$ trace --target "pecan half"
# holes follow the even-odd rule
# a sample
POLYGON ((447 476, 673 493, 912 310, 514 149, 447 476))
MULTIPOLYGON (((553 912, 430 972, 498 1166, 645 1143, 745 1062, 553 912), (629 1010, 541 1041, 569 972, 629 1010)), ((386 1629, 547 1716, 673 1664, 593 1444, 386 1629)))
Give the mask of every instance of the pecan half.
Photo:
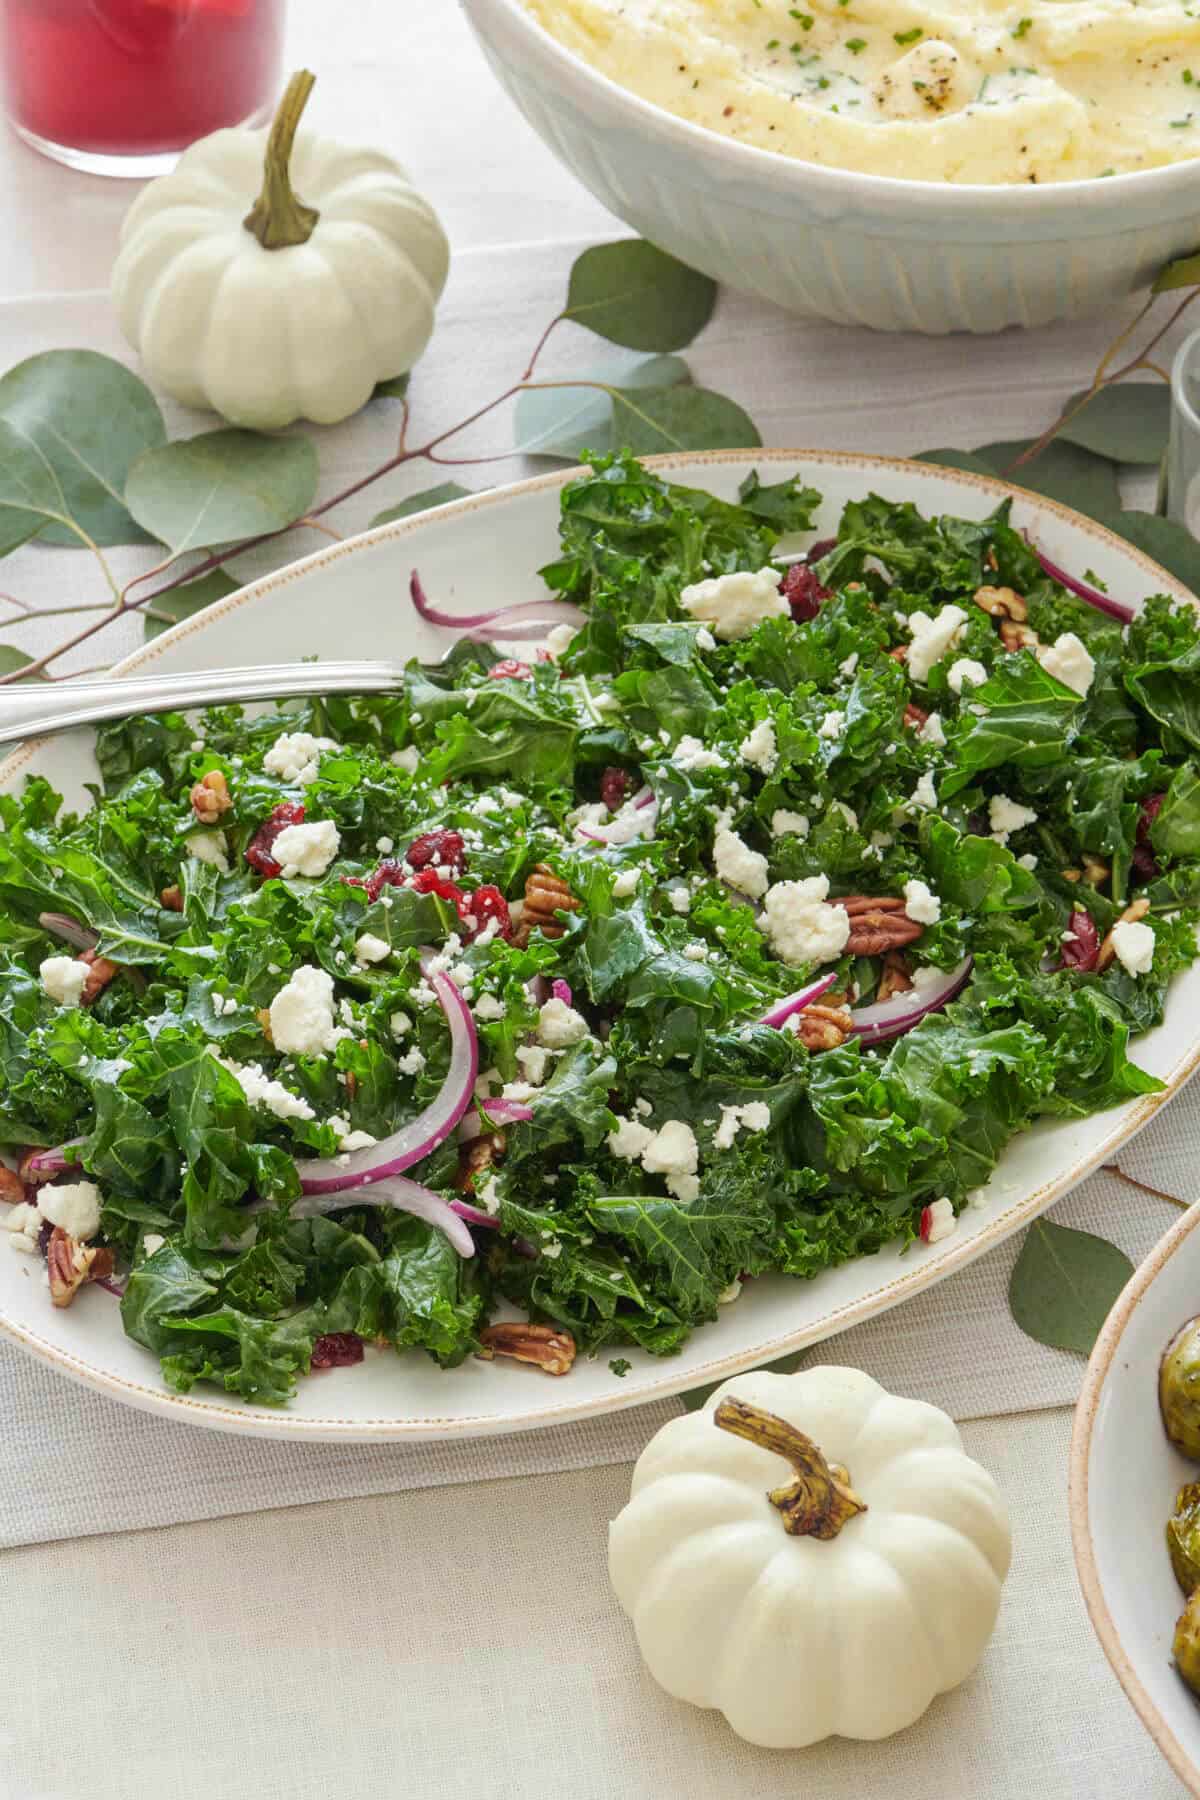
POLYGON ((927 723, 929 715, 925 710, 911 702, 906 705, 903 717, 903 726, 921 728, 927 723))
POLYGON ((851 931, 845 947, 847 953, 855 955, 881 955, 914 942, 922 935, 923 926, 905 915, 905 901, 901 898, 886 896, 878 897, 851 895, 832 902, 843 907, 850 917, 851 931))
POLYGON ((47 1249, 47 1265, 52 1304, 60 1308, 70 1305, 80 1287, 89 1282, 110 1277, 114 1269, 113 1253, 109 1248, 88 1246, 70 1236, 63 1228, 56 1226, 51 1234, 47 1249))
POLYGON ((1024 624, 1005 619, 1000 622, 999 634, 1005 649, 1011 653, 1027 647, 1036 647, 1040 641, 1036 632, 1031 628, 1024 624))
POLYGON ((19 1204, 26 1200, 25 1185, 18 1173, 0 1163, 0 1203, 19 1204))
POLYGON ((178 884, 163 889, 160 894, 160 903, 163 909, 181 913, 184 909, 182 893, 178 884))
POLYGON ((1113 934, 1118 924, 1135 922, 1143 919, 1150 910, 1150 902, 1148 898, 1142 897, 1133 901, 1110 930, 1101 943, 1095 967, 1101 971, 1109 967, 1115 958, 1116 952, 1113 934))
POLYGON ((876 1002, 883 1002, 902 992, 909 991, 913 987, 907 958, 902 951, 889 951, 884 955, 883 966, 875 998, 876 1002))
POLYGON ((565 927, 555 916, 557 912, 579 910, 580 902, 564 880, 545 863, 538 863, 526 879, 523 910, 512 941, 522 948, 527 945, 534 930, 540 928, 545 936, 555 938, 564 936, 565 927))
POLYGON ((477 1179, 488 1169, 504 1158, 505 1138, 501 1132, 483 1134, 463 1144, 459 1152, 459 1165, 455 1178, 455 1186, 460 1192, 475 1193, 477 1179))
POLYGON ((979 587, 974 596, 974 602, 993 618, 1004 619, 1024 623, 1028 617, 1027 602, 1008 586, 985 586, 979 587))
POLYGON ((120 972, 119 965, 109 959, 97 956, 94 950, 86 950, 76 959, 88 964, 88 972, 80 995, 81 1005, 85 1007, 91 1005, 99 995, 120 972))
POLYGON ((223 814, 232 808, 233 801, 229 791, 225 775, 218 769, 207 773, 192 788, 189 796, 191 805, 198 822, 205 825, 215 824, 223 814))
POLYGON ((844 1043, 851 1034, 852 1022, 849 1010, 843 1006, 831 1006, 814 1001, 796 1014, 796 1035, 811 1053, 834 1048, 844 1043))
POLYGON ((576 1357, 576 1345, 570 1334, 558 1328, 525 1322, 511 1322, 488 1326, 480 1332, 481 1356, 488 1360, 500 1355, 538 1366, 548 1375, 561 1376, 569 1372, 576 1357))

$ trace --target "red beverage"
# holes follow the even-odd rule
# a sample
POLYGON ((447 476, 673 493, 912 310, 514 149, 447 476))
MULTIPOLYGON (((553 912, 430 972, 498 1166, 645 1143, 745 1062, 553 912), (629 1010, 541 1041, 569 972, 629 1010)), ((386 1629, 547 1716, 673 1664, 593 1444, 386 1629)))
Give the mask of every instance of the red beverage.
POLYGON ((280 68, 285 0, 0 0, 0 15, 10 118, 20 133, 36 147, 77 166, 104 172, 146 174, 169 166, 178 152, 208 132, 264 115, 275 98, 280 68))

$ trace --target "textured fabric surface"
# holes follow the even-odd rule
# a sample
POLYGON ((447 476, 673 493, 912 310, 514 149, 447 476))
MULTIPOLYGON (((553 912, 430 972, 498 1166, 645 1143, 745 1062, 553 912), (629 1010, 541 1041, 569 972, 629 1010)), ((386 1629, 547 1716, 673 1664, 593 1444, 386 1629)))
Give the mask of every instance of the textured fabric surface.
POLYGON ((481 1800, 568 1794, 575 1800, 780 1800, 1172 1800, 1182 1792, 1122 1696, 1091 1632, 1074 1579, 1063 1499, 1070 1414, 1065 1411, 967 1425, 966 1446, 999 1480, 1013 1513, 1015 1557, 996 1632, 977 1674, 902 1735, 877 1745, 834 1741, 798 1754, 760 1751, 733 1737, 720 1717, 672 1701, 643 1674, 632 1632, 607 1587, 605 1529, 628 1495, 629 1469, 618 1467, 362 1500, 13 1552, 0 1560, 0 1610, 9 1644, 36 1644, 37 1679, 8 1685, 21 1698, 0 1716, 0 1792, 24 1800, 118 1800, 159 1793, 177 1800, 326 1800, 335 1795, 477 1796, 481 1800))

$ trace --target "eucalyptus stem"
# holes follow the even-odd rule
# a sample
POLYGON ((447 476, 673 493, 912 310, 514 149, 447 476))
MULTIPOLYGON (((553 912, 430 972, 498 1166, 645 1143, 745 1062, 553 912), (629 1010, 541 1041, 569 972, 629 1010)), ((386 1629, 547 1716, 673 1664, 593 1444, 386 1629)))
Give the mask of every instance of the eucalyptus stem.
POLYGON ((266 145, 262 189, 242 224, 268 252, 304 244, 310 238, 320 216, 318 211, 302 202, 291 185, 290 164, 296 132, 316 78, 308 70, 300 70, 291 77, 274 117, 266 145))

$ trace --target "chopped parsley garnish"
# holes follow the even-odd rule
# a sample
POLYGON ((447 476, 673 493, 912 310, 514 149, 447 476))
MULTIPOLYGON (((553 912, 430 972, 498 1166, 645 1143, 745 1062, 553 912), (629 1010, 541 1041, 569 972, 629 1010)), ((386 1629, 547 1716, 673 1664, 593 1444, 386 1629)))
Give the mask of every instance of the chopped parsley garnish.
POLYGON ((1011 37, 1015 39, 1022 39, 1032 27, 1034 22, 1032 17, 1022 17, 1014 28, 1010 32, 1011 37))
POLYGON ((608 1366, 611 1372, 616 1376, 622 1378, 631 1371, 632 1365, 627 1358, 611 1359, 608 1366))
POLYGON ((845 48, 850 51, 852 55, 857 55, 867 48, 867 39, 856 37, 845 41, 845 48))
POLYGON ((901 46, 906 46, 914 43, 923 37, 924 32, 922 27, 917 26, 905 31, 893 33, 894 41, 901 46))

